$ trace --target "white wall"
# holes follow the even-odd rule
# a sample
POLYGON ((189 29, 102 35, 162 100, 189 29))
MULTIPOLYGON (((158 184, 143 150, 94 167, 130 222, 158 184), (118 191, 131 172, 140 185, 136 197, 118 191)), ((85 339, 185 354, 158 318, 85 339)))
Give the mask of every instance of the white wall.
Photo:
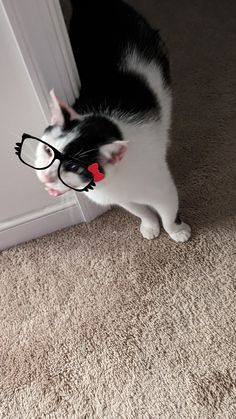
POLYGON ((69 193, 62 197, 52 198, 44 190, 37 178, 34 170, 22 164, 15 154, 14 144, 20 141, 22 133, 26 132, 36 136, 41 136, 43 130, 49 121, 50 115, 48 103, 48 91, 54 87, 59 97, 71 103, 78 97, 79 79, 63 18, 58 0, 0 0, 0 116, 1 120, 0 133, 0 250, 53 231, 79 222, 91 220, 102 213, 104 209, 92 203, 82 194, 69 193))
POLYGON ((47 195, 40 184, 37 180, 34 171, 21 164, 14 152, 14 143, 21 140, 21 136, 24 131, 31 133, 36 136, 40 136, 47 123, 46 117, 43 111, 19 50, 11 28, 4 12, 3 6, 0 2, 0 93, 1 136, 0 145, 0 223, 12 218, 55 203, 52 198, 47 195))

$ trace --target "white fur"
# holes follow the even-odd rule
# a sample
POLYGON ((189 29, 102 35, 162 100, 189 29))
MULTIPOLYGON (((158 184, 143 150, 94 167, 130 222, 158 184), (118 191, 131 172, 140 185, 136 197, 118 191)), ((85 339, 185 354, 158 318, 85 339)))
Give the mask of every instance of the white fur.
POLYGON ((141 124, 133 124, 124 118, 113 116, 112 120, 117 123, 125 139, 129 142, 126 154, 121 162, 113 166, 107 166, 106 177, 88 196, 91 200, 101 205, 116 204, 121 206, 141 219, 141 232, 145 238, 151 239, 159 235, 159 224, 155 211, 160 215, 164 227, 173 240, 182 242, 189 239, 191 232, 190 227, 183 223, 179 225, 174 222, 178 211, 178 194, 166 162, 166 154, 169 140, 168 135, 171 118, 171 93, 164 85, 161 74, 155 63, 147 63, 134 52, 126 56, 123 67, 141 74, 145 78, 152 89, 161 105, 161 118, 157 121, 148 122, 141 124), (153 212, 148 206, 153 207, 153 212))
MULTIPOLYGON (((171 94, 169 89, 165 87, 160 71, 155 62, 147 62, 134 51, 127 51, 123 60, 122 69, 135 72, 145 78, 161 106, 161 115, 159 119, 135 124, 127 115, 113 114, 112 116, 103 111, 106 117, 110 117, 118 126, 127 142, 127 150, 122 160, 114 164, 106 164, 106 178, 97 184, 94 191, 90 191, 87 195, 93 201, 101 205, 118 204, 141 219, 141 226, 140 231, 145 238, 151 239, 159 235, 160 229, 157 212, 161 217, 164 228, 174 241, 181 242, 188 240, 191 234, 189 226, 183 223, 178 225, 175 221, 178 210, 178 194, 166 162, 166 155, 169 139, 168 135, 171 119, 171 94)), ((57 140, 54 130, 45 140, 60 150, 73 139, 73 132, 68 138, 57 140)), ((107 157, 118 147, 118 143, 114 145, 104 146, 100 151, 107 157)), ((46 170, 54 175, 57 171, 58 163, 46 170)), ((59 185, 57 181, 55 185, 65 191, 66 187, 59 185)))

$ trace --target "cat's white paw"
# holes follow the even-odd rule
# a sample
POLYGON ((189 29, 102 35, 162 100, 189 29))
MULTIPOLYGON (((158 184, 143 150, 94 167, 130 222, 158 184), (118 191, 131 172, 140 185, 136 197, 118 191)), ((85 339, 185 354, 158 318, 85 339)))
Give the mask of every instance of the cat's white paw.
POLYGON ((187 224, 182 222, 180 226, 178 231, 174 233, 169 233, 170 236, 174 241, 179 242, 185 242, 189 240, 191 236, 191 227, 187 224))
POLYGON ((160 228, 159 224, 156 224, 149 226, 141 224, 140 231, 143 237, 149 240, 153 239, 159 236, 160 232, 160 228))

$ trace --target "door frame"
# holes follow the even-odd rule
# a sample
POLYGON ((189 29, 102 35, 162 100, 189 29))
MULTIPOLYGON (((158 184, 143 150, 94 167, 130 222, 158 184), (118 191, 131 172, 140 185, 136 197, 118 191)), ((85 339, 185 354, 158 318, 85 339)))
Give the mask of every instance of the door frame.
MULTIPOLYGON (((60 98, 72 104, 79 95, 80 82, 59 0, 1 0, 5 15, 25 65, 25 69, 29 77, 46 121, 50 121, 49 91, 53 88, 60 98)), ((40 236, 65 227, 83 222, 88 222, 105 212, 107 208, 96 205, 83 194, 71 192, 71 198, 64 206, 61 202, 34 212, 3 222, 0 226, 0 251, 17 244, 40 236)))

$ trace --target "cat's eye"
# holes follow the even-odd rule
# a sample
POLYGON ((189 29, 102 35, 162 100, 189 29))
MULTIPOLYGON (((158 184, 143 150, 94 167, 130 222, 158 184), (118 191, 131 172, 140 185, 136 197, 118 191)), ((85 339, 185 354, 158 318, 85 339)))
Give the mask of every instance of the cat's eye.
POLYGON ((84 174, 84 168, 82 168, 80 167, 78 171, 78 173, 80 176, 83 172, 84 174))
POLYGON ((73 172, 74 173, 78 172, 79 167, 78 164, 74 163, 70 163, 69 167, 67 167, 69 171, 73 172))
POLYGON ((95 176, 98 173, 94 173, 94 178, 92 175, 93 173, 91 169, 88 175, 88 166, 70 156, 62 153, 51 145, 36 137, 31 136, 27 134, 23 134, 21 143, 16 143, 15 151, 21 162, 37 170, 44 170, 51 166, 55 160, 59 160, 60 162, 58 166, 58 177, 62 183, 69 188, 79 192, 93 190, 96 185, 95 182, 95 176), (83 175, 84 179, 79 179, 77 175, 83 175), (50 158, 46 159, 44 152, 47 153, 50 158), (74 176, 68 176, 68 172, 74 173, 74 176), (78 180, 82 184, 78 186, 78 180), (39 148, 39 143, 42 146, 39 148))
POLYGON ((44 145, 44 150, 48 155, 49 156, 51 157, 53 153, 51 149, 51 148, 46 145, 44 145))
POLYGON ((85 169, 81 167, 78 163, 74 162, 69 162, 65 165, 65 169, 68 171, 79 174, 79 175, 83 173, 84 170, 85 169))

